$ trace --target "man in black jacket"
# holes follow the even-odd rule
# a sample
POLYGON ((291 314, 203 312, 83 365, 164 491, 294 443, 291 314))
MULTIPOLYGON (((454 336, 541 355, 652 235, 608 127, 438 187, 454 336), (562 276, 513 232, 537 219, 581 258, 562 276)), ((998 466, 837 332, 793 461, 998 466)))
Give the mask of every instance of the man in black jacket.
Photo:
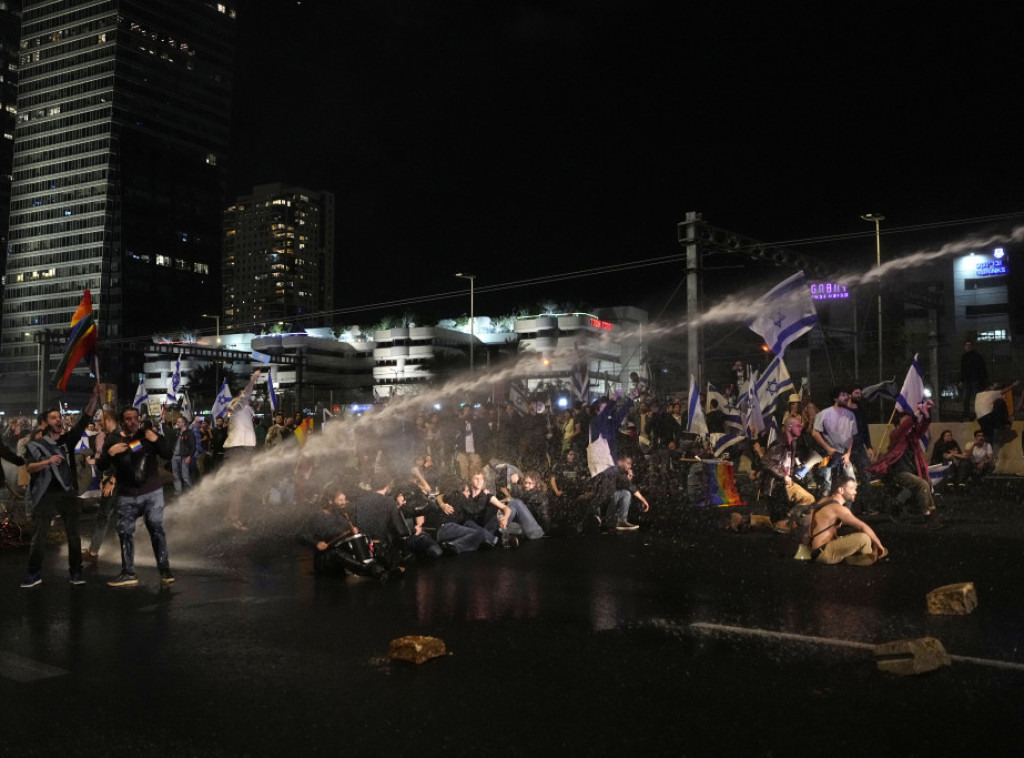
POLYGON ((149 532, 162 584, 167 585, 175 580, 170 568, 163 522, 164 499, 160 478, 158 457, 169 458, 172 451, 170 442, 150 428, 142 431, 138 410, 133 407, 123 410, 121 431, 109 434, 97 463, 101 470, 113 464, 119 488, 117 509, 118 513, 117 529, 121 545, 122 570, 119 576, 107 584, 113 587, 133 586, 139 584, 134 569, 134 533, 137 519, 141 516, 149 532))

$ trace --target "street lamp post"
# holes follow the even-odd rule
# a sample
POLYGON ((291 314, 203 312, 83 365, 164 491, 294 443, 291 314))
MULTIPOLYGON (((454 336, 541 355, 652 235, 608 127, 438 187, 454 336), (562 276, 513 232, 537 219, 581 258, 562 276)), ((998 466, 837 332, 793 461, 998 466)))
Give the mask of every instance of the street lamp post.
MULTIPOLYGON (((883 381, 883 349, 882 326, 882 306, 881 279, 880 275, 877 283, 878 289, 877 305, 878 307, 878 381, 883 381)), ((874 223, 875 227, 876 249, 876 265, 880 270, 881 264, 880 231, 880 222, 885 220, 885 216, 877 213, 868 213, 861 216, 863 220, 874 223)))
POLYGON ((474 369, 474 353, 475 331, 474 296, 474 286, 476 275, 462 272, 454 274, 459 278, 468 279, 470 284, 470 334, 471 338, 470 345, 470 372, 473 373, 474 369))

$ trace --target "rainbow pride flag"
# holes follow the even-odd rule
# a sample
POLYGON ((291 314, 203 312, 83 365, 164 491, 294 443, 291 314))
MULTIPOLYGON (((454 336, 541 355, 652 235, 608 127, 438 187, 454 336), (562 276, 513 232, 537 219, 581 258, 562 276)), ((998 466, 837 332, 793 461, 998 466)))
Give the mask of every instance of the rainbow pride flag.
POLYGON ((740 497, 736 487, 734 473, 734 466, 732 462, 713 459, 703 459, 700 464, 705 467, 705 480, 707 488, 708 505, 719 506, 731 506, 744 504, 740 497))
POLYGON ((72 317, 68 339, 62 356, 53 376, 53 382, 59 390, 64 391, 71 374, 80 362, 94 352, 97 344, 98 334, 93 314, 91 292, 87 288, 84 292, 82 300, 72 317))
POLYGON ((312 433, 313 427, 313 421, 312 417, 307 417, 294 431, 294 435, 299 442, 300 446, 304 446, 308 440, 309 435, 312 433))

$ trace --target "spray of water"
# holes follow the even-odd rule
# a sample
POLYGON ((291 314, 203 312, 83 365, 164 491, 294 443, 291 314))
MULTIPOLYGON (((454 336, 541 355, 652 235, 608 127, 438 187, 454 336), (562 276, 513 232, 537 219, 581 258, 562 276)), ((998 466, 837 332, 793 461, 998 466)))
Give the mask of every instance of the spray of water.
MULTIPOLYGON (((197 559, 205 560, 233 549, 243 550, 251 539, 275 538, 290 541, 301 523, 310 515, 311 505, 267 496, 293 479, 299 459, 312 463, 320 480, 354 473, 356 441, 372 436, 375 448, 386 450, 404 448, 413 416, 437 403, 445 406, 490 394, 492 388, 522 374, 527 363, 535 365, 536 356, 523 355, 492 370, 462 376, 414 396, 400 396, 370 415, 331 421, 303 447, 290 446, 260 453, 245 465, 230 466, 208 476, 169 509, 169 539, 178 564, 197 559), (228 503, 239 488, 245 492, 244 518, 252 530, 239 534, 224 522, 228 503)), ((1008 244, 1024 240, 1024 226, 1015 227, 1010 233, 971 238, 930 250, 917 251, 863 272, 844 275, 838 281, 849 286, 872 283, 932 262, 996 244, 1008 244)), ((695 322, 701 326, 739 322, 755 317, 765 306, 760 299, 766 288, 750 288, 727 297, 704 311, 695 322)), ((685 320, 645 325, 641 333, 645 340, 683 332, 691 323, 685 320)), ((573 362, 574 349, 557 350, 552 359, 573 362)), ((607 342, 639 335, 630 330, 600 337, 607 342)), ((395 471, 397 477, 407 472, 395 471)))

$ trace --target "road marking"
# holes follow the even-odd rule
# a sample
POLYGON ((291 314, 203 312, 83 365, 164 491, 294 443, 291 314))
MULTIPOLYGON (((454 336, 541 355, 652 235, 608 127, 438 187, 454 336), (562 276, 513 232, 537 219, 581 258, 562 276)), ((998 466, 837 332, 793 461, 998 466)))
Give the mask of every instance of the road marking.
MULTIPOLYGON (((806 643, 865 650, 874 650, 874 644, 836 638, 822 637, 744 627, 703 622, 693 622, 688 626, 697 632, 726 633, 806 643)), ((950 654, 950 660, 1020 672, 1024 672, 1024 664, 1000 660, 950 654)))
POLYGON ((38 662, 11 652, 0 651, 0 677, 22 682, 31 682, 36 680, 63 676, 70 673, 63 669, 38 662))

